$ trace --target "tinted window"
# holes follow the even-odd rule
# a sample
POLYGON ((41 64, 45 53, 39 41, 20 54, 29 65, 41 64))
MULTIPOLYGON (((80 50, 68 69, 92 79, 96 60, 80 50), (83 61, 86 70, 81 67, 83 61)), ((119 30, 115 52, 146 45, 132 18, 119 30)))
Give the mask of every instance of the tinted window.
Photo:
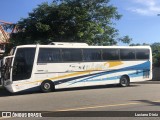
POLYGON ((131 60, 135 59, 135 50, 131 49, 120 49, 120 58, 123 60, 131 60))
POLYGON ((58 62, 62 61, 60 51, 60 49, 52 48, 40 48, 39 51, 38 59, 38 63, 49 63, 58 62))
POLYGON ((81 49, 62 49, 62 57, 64 62, 67 61, 82 61, 82 53, 81 49))
POLYGON ((103 49, 102 52, 103 60, 119 60, 119 50, 117 49, 103 49))
POLYGON ((35 48, 18 48, 15 56, 13 67, 13 81, 20 80, 22 80, 29 79, 31 76, 33 65, 35 53, 35 48))
POLYGON ((147 49, 139 49, 141 50, 136 50, 136 58, 139 59, 149 59, 149 50, 147 49))
POLYGON ((83 55, 84 59, 83 57, 84 61, 92 61, 101 60, 101 50, 99 49, 83 49, 83 55))

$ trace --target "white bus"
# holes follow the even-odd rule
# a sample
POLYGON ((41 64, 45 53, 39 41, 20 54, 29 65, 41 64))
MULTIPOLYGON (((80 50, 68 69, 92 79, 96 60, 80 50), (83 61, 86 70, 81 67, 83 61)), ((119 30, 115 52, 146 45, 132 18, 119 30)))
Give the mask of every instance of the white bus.
POLYGON ((17 92, 22 91, 39 89, 43 92, 49 92, 56 89, 67 88, 79 87, 100 85, 115 84, 119 84, 122 86, 129 86, 130 82, 136 82, 148 80, 152 80, 152 54, 150 46, 88 46, 87 44, 75 43, 77 44, 61 43, 62 44, 54 43, 56 44, 44 45, 24 45, 15 47, 13 51, 11 56, 5 57, 5 63, 3 71, 2 81, 3 85, 8 91, 13 92, 17 92))

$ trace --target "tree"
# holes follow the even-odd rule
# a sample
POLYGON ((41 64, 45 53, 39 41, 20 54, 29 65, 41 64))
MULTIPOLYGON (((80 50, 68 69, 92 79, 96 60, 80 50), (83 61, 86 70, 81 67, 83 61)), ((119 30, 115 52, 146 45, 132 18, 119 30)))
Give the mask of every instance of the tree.
POLYGON ((134 44, 136 43, 133 43, 129 45, 132 46, 150 46, 150 44, 144 43, 142 44, 138 43, 134 44))
POLYGON ((137 44, 133 43, 129 45, 132 46, 140 46, 142 44, 136 43, 137 44))
POLYGON ((153 65, 157 67, 160 67, 160 43, 154 43, 151 45, 152 51, 153 61, 153 65))
POLYGON ((131 40, 132 42, 132 37, 131 39, 128 35, 123 37, 122 37, 118 39, 120 41, 126 44, 130 44, 131 40))
POLYGON ((52 42, 50 41, 62 42, 60 41, 67 42, 85 42, 91 45, 107 45, 116 44, 117 42, 115 38, 118 36, 118 30, 113 27, 114 23, 111 21, 115 20, 119 20, 122 16, 117 12, 117 8, 109 4, 109 0, 58 0, 60 1, 55 0, 52 4, 44 3, 40 5, 35 9, 33 11, 29 13, 29 17, 27 18, 22 19, 17 23, 19 27, 19 32, 11 35, 11 41, 14 45, 27 44, 39 43, 46 44, 52 42))

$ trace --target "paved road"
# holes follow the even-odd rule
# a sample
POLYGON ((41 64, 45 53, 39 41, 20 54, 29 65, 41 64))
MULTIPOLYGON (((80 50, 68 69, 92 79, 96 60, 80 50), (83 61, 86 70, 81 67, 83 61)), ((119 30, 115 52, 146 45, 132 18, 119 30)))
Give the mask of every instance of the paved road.
POLYGON ((41 93, 37 92, 33 93, 24 93, 13 95, 9 94, 6 90, 1 90, 0 95, 0 111, 160 111, 160 81, 148 81, 146 82, 130 84, 132 85, 129 87, 106 86, 102 86, 86 88, 76 89, 59 90, 55 92, 47 93, 41 93))

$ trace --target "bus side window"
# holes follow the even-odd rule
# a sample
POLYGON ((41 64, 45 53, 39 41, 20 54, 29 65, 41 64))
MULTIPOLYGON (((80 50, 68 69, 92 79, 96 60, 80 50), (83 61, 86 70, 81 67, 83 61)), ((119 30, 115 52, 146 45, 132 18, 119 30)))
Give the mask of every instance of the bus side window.
POLYGON ((135 60, 136 56, 135 58, 135 49, 120 49, 120 56, 121 60, 135 60))
POLYGON ((101 54, 101 50, 99 49, 83 49, 83 60, 86 61, 101 61, 102 59, 101 54))
POLYGON ((41 63, 48 63, 61 62, 62 60, 61 56, 60 49, 52 48, 40 48, 39 50, 38 61, 36 62, 41 63))
POLYGON ((82 61, 82 50, 80 49, 62 49, 62 58, 64 62, 71 61, 78 61, 78 62, 82 61))
POLYGON ((149 50, 147 49, 140 49, 138 50, 137 48, 136 53, 136 59, 140 60, 143 59, 149 59, 149 50))
POLYGON ((102 49, 102 54, 103 60, 119 60, 119 49, 102 49))

